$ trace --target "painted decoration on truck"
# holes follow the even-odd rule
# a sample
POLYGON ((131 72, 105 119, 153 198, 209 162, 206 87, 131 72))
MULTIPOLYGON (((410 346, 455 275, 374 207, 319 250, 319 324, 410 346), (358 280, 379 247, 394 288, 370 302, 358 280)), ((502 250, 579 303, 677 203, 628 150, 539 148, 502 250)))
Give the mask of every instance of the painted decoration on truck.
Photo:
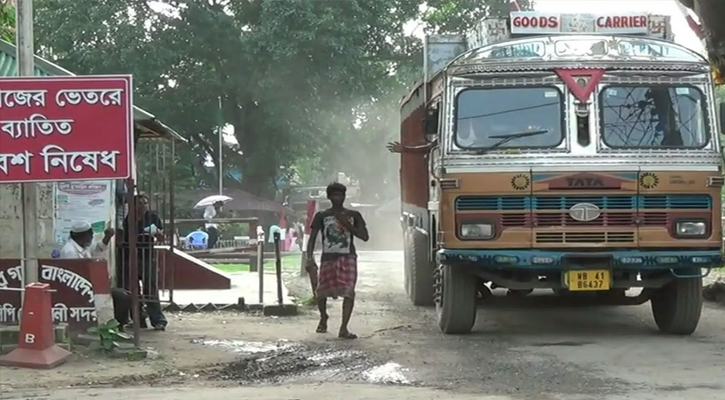
POLYGON ((563 174, 535 174, 534 179, 537 184, 545 184, 549 190, 593 189, 606 190, 622 190, 624 184, 629 183, 636 180, 636 173, 631 177, 627 174, 573 173, 563 174))
POLYGON ((528 188, 530 184, 530 177, 524 174, 518 174, 513 177, 511 181, 511 186, 516 190, 524 190, 528 188))
POLYGON ((639 181, 641 186, 646 189, 652 189, 656 187, 659 183, 659 179, 656 174, 648 172, 647 173, 643 173, 640 177, 639 181))

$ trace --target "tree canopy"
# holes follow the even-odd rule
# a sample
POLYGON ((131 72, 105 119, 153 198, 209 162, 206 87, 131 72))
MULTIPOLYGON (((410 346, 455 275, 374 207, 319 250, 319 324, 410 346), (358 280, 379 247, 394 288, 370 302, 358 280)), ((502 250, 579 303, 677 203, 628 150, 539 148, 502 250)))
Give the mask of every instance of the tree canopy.
MULTIPOLYGON (((303 0, 95 0, 87 3, 74 0, 35 0, 35 44, 45 57, 78 74, 133 73, 136 104, 150 111, 192 141, 178 150, 177 173, 187 185, 214 187, 217 175, 203 167, 208 153, 216 159, 217 128, 225 126, 232 131, 239 148, 224 148, 224 170, 242 172, 241 184, 227 176, 228 185, 236 185, 255 194, 270 196, 282 175, 312 182, 332 172, 344 171, 361 180, 364 193, 377 194, 380 183, 397 175, 396 158, 385 155, 385 143, 398 132, 398 103, 406 87, 421 74, 421 40, 404 29, 417 21, 429 32, 460 32, 479 17, 508 11, 509 0, 431 0, 426 9, 422 0, 355 0, 333 1, 303 0)), ((530 2, 519 0, 526 7, 530 2)))

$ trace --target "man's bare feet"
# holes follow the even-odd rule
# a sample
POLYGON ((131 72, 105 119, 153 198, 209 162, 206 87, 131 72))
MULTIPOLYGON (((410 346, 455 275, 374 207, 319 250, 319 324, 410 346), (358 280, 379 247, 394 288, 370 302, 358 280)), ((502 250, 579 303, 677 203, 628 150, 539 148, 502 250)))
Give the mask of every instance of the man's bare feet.
POLYGON ((330 317, 326 315, 320 316, 320 320, 316 330, 316 333, 327 333, 327 321, 330 317))

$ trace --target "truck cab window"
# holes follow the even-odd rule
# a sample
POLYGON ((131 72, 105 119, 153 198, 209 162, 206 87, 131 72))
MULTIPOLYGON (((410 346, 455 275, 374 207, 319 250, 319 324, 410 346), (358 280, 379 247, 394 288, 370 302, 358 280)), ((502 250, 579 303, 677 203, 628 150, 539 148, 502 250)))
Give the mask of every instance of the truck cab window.
POLYGON ((706 113, 704 107, 705 100, 703 95, 696 87, 655 85, 638 85, 636 86, 608 86, 600 93, 601 115, 601 133, 603 142, 608 146, 614 148, 699 148, 705 146, 710 139, 706 125, 706 113))

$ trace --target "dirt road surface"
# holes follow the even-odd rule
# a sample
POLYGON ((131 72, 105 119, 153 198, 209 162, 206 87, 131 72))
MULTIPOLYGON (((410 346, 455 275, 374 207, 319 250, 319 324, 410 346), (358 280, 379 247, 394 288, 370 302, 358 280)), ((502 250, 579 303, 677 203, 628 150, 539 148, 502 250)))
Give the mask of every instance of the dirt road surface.
MULTIPOLYGON (((340 315, 340 301, 331 304, 330 334, 314 334, 317 317, 311 310, 295 318, 274 318, 228 313, 172 315, 169 332, 145 334, 144 343, 161 350, 161 359, 133 362, 79 356, 71 363, 55 370, 31 372, 0 367, 0 398, 44 398, 70 400, 114 393, 139 400, 169 398, 316 399, 320 396, 352 400, 389 398, 416 399, 573 399, 679 399, 725 399, 725 309, 710 305, 705 307, 698 331, 690 337, 675 337, 658 334, 648 304, 634 307, 577 306, 547 294, 530 296, 518 304, 503 296, 480 308, 474 334, 462 336, 443 336, 436 327, 435 310, 411 306, 402 288, 402 254, 398 252, 361 252, 357 306, 350 329, 361 337, 355 341, 339 340, 335 334, 340 315), (103 386, 100 391, 87 386, 103 386)), ((308 293, 310 284, 299 279, 290 284, 291 293, 308 293)))

